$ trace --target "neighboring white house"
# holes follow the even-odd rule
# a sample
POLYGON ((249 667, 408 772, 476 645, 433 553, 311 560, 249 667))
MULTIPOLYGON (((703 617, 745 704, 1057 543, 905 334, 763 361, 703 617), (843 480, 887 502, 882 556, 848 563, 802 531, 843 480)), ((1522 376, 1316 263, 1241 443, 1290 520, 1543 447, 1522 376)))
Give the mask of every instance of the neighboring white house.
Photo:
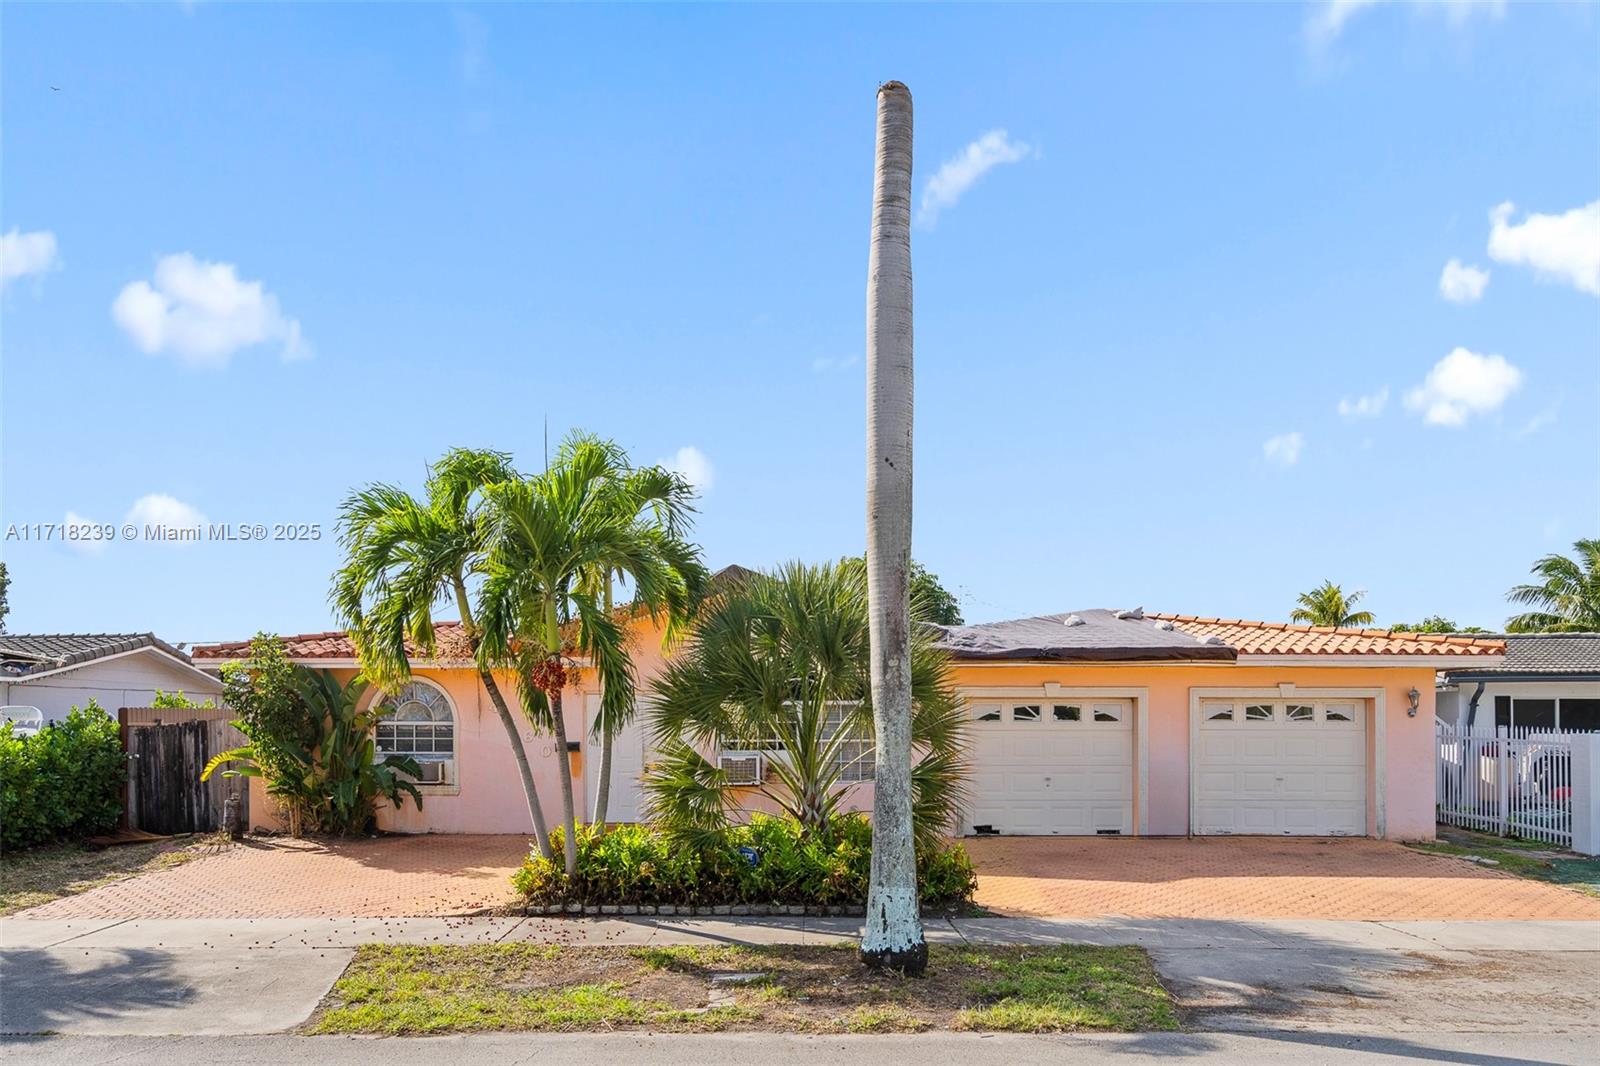
POLYGON ((1478 733, 1493 734, 1498 729, 1600 732, 1600 633, 1543 633, 1494 636, 1506 642, 1505 660, 1494 666, 1468 666, 1439 673, 1435 709, 1437 719, 1478 733))
POLYGON ((91 698, 114 717, 119 707, 148 707, 158 690, 183 693, 197 702, 219 699, 223 688, 218 678, 195 667, 187 654, 148 633, 138 634, 0 634, 0 704, 39 707, 46 723, 63 720, 73 706, 86 706, 91 698))

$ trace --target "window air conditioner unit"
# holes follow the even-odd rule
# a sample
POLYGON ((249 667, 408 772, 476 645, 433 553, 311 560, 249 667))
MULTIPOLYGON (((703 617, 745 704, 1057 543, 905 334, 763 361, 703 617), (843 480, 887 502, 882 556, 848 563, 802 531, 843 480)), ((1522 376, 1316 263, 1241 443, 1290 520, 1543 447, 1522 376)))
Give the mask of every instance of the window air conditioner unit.
POLYGON ((727 751, 719 754, 717 764, 719 770, 723 771, 729 785, 760 785, 764 779, 763 755, 759 752, 749 751, 727 751))
POLYGON ((425 784, 440 785, 449 784, 451 780, 451 763, 446 760, 419 761, 420 774, 416 779, 418 783, 425 784))

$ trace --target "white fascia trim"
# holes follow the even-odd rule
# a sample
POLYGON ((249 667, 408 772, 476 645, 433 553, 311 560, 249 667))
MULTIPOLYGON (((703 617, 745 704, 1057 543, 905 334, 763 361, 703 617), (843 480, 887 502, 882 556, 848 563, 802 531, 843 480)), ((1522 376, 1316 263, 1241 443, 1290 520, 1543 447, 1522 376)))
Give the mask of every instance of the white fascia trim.
POLYGON ((1467 669, 1467 664, 1499 665, 1503 661, 1504 655, 1459 656, 1443 655, 1286 654, 1266 655, 1253 655, 1241 654, 1237 661, 1237 666, 1303 666, 1312 667, 1389 668, 1398 667, 1467 669))
POLYGON ((1087 660, 1029 659, 971 660, 952 658, 950 664, 954 669, 985 668, 996 668, 1007 669, 1022 666, 1058 668, 1065 669, 1102 668, 1197 667, 1232 667, 1238 664, 1233 660, 1211 659, 1179 660, 1160 659, 1146 660, 1087 660))
POLYGON ((184 659, 175 657, 152 644, 55 668, 37 673, 5 679, 8 684, 23 685, 129 656, 151 653, 157 655, 164 661, 208 683, 214 684, 217 679, 184 659))
MULTIPOLYGON (((1387 840, 1386 735, 1386 689, 1366 687, 1339 688, 1325 687, 1303 688, 1295 686, 1293 696, 1311 699, 1357 699, 1370 700, 1373 734, 1371 797, 1374 805, 1374 838, 1387 840)), ((1190 689, 1189 775, 1190 780, 1189 833, 1195 835, 1194 819, 1198 801, 1198 784, 1196 770, 1202 701, 1213 699, 1284 699, 1281 687, 1269 687, 1194 687, 1190 689)))

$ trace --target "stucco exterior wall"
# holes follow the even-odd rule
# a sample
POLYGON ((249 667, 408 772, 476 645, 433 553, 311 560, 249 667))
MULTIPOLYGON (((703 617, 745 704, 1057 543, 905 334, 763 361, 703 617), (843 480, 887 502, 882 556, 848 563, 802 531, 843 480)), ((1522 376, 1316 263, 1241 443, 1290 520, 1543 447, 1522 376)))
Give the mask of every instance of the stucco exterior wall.
MULTIPOLYGON (((1435 675, 1432 666, 1242 666, 1230 664, 1170 664, 1085 665, 1041 663, 957 664, 953 667, 957 687, 964 691, 991 689, 1098 688, 1140 693, 1146 711, 1135 725, 1135 824, 1150 835, 1183 835, 1189 833, 1191 704, 1197 690, 1279 691, 1287 683, 1304 692, 1377 691, 1382 699, 1367 697, 1368 833, 1398 839, 1431 839, 1434 834, 1433 736, 1435 675), (1420 695, 1417 715, 1408 715, 1410 689, 1420 695)), ((513 759, 501 725, 474 671, 423 667, 415 674, 438 684, 449 697, 457 717, 457 783, 445 789, 426 789, 424 809, 380 810, 380 827, 401 832, 529 833, 531 825, 513 759)), ((587 695, 599 691, 592 672, 583 672, 563 696, 567 737, 581 741, 581 751, 570 756, 578 818, 587 819, 592 775, 598 773, 598 748, 583 718, 587 695)), ((536 733, 519 714, 510 679, 502 687, 516 715, 548 825, 561 823, 561 798, 553 739, 536 733)), ((633 652, 643 694, 665 664, 659 636, 647 625, 635 626, 633 652)), ((870 811, 874 797, 870 782, 853 786, 846 808, 870 811)), ((255 823, 270 826, 264 795, 251 801, 255 823)), ((746 801, 751 809, 767 809, 764 799, 750 792, 746 801)))
POLYGON ((1135 822, 1151 835, 1181 835, 1189 833, 1191 696, 1198 689, 1278 690, 1286 682, 1301 690, 1382 690, 1382 741, 1369 700, 1368 729, 1368 833, 1399 839, 1431 839, 1434 833, 1433 734, 1434 671, 1431 667, 1273 666, 1132 664, 1123 666, 1005 663, 992 665, 956 664, 956 685, 964 691, 1009 687, 1040 689, 1046 686, 1145 690, 1147 712, 1135 729, 1136 775, 1139 751, 1143 749, 1148 768, 1144 780, 1135 779, 1135 822), (1384 832, 1380 832, 1378 788, 1386 788, 1384 832), (1419 691, 1419 708, 1415 718, 1408 715, 1410 689, 1419 691))

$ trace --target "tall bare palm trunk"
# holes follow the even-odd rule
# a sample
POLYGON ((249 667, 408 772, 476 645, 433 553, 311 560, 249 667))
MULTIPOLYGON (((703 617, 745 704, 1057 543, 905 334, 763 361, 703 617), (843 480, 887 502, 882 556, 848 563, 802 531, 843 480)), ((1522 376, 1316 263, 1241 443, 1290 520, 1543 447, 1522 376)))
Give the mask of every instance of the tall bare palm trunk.
POLYGON ((564 718, 562 693, 558 690, 550 695, 553 729, 557 750, 557 764, 559 769, 563 803, 564 837, 563 841, 565 870, 569 879, 575 875, 577 863, 575 809, 570 759, 564 718))
POLYGON ((871 658, 870 674, 875 730, 876 759, 872 854, 866 923, 860 951, 864 964, 920 975, 927 965, 927 947, 920 921, 912 813, 911 768, 911 666, 909 588, 912 519, 913 338, 910 238, 913 111, 908 88, 892 80, 878 89, 875 181, 867 301, 867 561, 871 658))
MULTIPOLYGON (((608 803, 612 766, 612 756, 617 731, 604 726, 600 731, 600 766, 596 788, 596 798, 592 819, 597 832, 603 833, 608 813, 608 803)), ((606 615, 610 617, 613 610, 611 576, 607 573, 603 594, 603 604, 606 615)))
POLYGON ((491 703, 508 737, 532 820, 536 846, 541 856, 547 859, 554 859, 548 830, 518 726, 491 672, 486 669, 479 669, 479 676, 489 695, 491 703))
POLYGON ((592 818, 597 832, 603 832, 608 814, 608 799, 611 777, 612 753, 616 736, 611 730, 603 729, 600 738, 601 745, 600 766, 596 788, 596 800, 592 818))
MULTIPOLYGON (((553 858, 547 826, 518 726, 490 670, 480 667, 478 673, 504 729, 516 763, 533 827, 536 846, 541 856, 547 860, 553 858)), ((479 638, 477 627, 470 610, 470 603, 463 578, 457 577, 454 585, 461 622, 471 650, 476 656, 479 638)))

